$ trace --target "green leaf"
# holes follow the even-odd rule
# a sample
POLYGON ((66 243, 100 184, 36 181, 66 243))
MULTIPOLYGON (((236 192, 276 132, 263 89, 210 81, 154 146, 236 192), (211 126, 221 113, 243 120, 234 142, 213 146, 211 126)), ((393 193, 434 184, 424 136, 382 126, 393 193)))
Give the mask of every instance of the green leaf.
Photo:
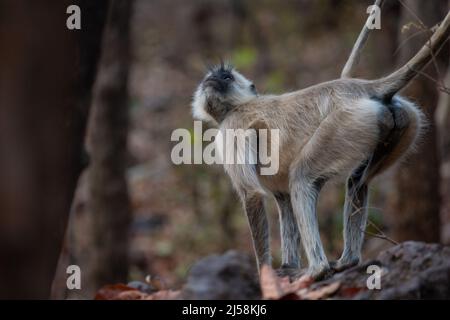
POLYGON ((257 53, 255 49, 251 47, 242 47, 235 50, 232 60, 234 65, 238 68, 247 68, 253 65, 256 61, 257 57, 257 53))

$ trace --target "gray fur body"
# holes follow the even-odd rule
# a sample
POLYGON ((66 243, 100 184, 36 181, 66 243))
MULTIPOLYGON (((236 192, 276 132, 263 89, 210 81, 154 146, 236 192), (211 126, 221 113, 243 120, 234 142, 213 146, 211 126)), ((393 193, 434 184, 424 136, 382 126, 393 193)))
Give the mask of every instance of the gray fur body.
MULTIPOLYGON (((279 146, 279 171, 274 175, 259 175, 260 164, 225 164, 224 167, 241 197, 250 225, 258 266, 271 263, 269 240, 269 230, 263 198, 274 194, 279 209, 282 244, 282 264, 287 269, 299 270, 301 266, 299 251, 301 240, 308 262, 307 273, 315 277, 321 277, 330 271, 330 264, 327 259, 321 242, 316 214, 316 203, 321 188, 328 180, 343 176, 347 177, 344 211, 344 250, 339 260, 331 266, 335 270, 339 271, 359 263, 367 219, 368 185, 372 179, 413 150, 422 132, 426 122, 423 113, 411 102, 396 94, 405 87, 442 47, 450 33, 450 11, 428 41, 408 63, 386 77, 375 80, 365 80, 348 78, 359 52, 367 38, 368 29, 364 28, 343 71, 343 78, 323 83, 301 90, 280 95, 258 95, 253 84, 230 66, 221 65, 209 71, 195 92, 192 104, 194 117, 217 124, 222 133, 228 129, 279 129, 279 139, 267 142, 279 146)), ((258 150, 251 149, 252 157, 258 159, 258 150)), ((242 147, 236 146, 236 152, 241 152, 242 147)), ((378 0, 374 4, 383 3, 378 0)), ((231 147, 235 148, 234 140, 231 147)))
POLYGON ((242 199, 251 230, 258 266, 271 263, 269 240, 269 228, 263 200, 269 195, 274 195, 279 209, 282 244, 282 265, 287 269, 297 270, 301 268, 300 241, 303 246, 308 263, 308 273, 319 277, 329 270, 330 266, 321 243, 316 214, 316 203, 321 188, 326 181, 344 176, 348 177, 346 187, 346 200, 344 208, 344 252, 333 268, 340 269, 359 263, 367 218, 368 185, 370 180, 413 149, 424 123, 424 116, 414 104, 398 96, 383 102, 383 96, 377 81, 353 79, 339 79, 297 91, 279 95, 260 95, 250 92, 250 82, 232 68, 221 66, 210 72, 197 90, 193 104, 194 114, 205 120, 215 121, 221 131, 228 129, 279 129, 279 171, 274 175, 259 175, 258 164, 224 164, 225 169, 242 199), (231 80, 221 80, 224 74, 230 73, 231 80), (242 103, 236 103, 241 93, 243 97, 242 103), (219 87, 215 81, 221 82, 219 87))

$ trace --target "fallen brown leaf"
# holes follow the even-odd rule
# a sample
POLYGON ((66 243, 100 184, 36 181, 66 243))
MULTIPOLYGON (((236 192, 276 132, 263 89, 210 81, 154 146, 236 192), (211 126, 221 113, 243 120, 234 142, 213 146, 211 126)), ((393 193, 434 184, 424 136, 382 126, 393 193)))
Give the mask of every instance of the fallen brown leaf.
POLYGON ((314 284, 314 278, 308 275, 303 275, 298 279, 292 282, 292 289, 296 291, 301 290, 299 289, 308 288, 313 282, 314 284))
POLYGON ((116 299, 114 300, 140 300, 145 299, 148 294, 139 291, 133 290, 128 290, 130 291, 125 291, 118 294, 116 299))
POLYGON ((260 283, 262 295, 262 298, 265 299, 277 300, 281 298, 284 294, 279 282, 279 279, 275 272, 271 267, 267 265, 263 265, 261 269, 260 276, 260 283))
POLYGON ((280 298, 279 300, 301 300, 301 297, 296 293, 289 293, 285 295, 280 298))
POLYGON ((298 294, 302 299, 315 300, 324 299, 335 293, 339 288, 340 286, 340 282, 335 282, 330 284, 313 291, 307 291, 303 289, 298 292, 298 294))
POLYGON ((261 269, 261 273, 260 282, 262 294, 263 299, 279 300, 280 299, 298 299, 302 298, 296 293, 302 289, 307 288, 315 281, 312 277, 305 275, 296 280, 291 282, 288 276, 281 278, 277 276, 275 272, 270 266, 264 265, 261 269))
POLYGON ((171 300, 178 299, 181 291, 167 290, 163 290, 150 294, 140 291, 136 289, 123 284, 116 284, 112 285, 108 285, 101 288, 97 293, 94 300, 171 300))
POLYGON ((350 298, 354 296, 360 292, 366 290, 366 288, 356 287, 347 287, 345 288, 341 288, 339 291, 339 295, 345 298, 350 298))
POLYGON ((181 291, 167 290, 161 290, 163 291, 159 291, 152 294, 147 295, 143 298, 146 300, 175 300, 179 298, 181 291))
POLYGON ((134 291, 138 293, 140 292, 136 289, 123 284, 118 283, 120 284, 108 285, 107 285, 99 289, 94 298, 96 300, 119 300, 119 295, 124 292, 127 292, 134 291))

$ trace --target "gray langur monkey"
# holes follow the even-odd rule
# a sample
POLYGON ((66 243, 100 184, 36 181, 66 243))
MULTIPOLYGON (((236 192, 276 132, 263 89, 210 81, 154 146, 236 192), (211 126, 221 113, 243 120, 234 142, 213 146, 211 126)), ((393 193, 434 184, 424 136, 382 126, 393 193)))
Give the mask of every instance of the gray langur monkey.
POLYGON ((253 83, 230 66, 222 64, 209 70, 194 94, 192 105, 194 118, 218 124, 219 130, 256 128, 279 129, 279 171, 273 175, 261 175, 258 171, 258 164, 224 164, 225 168, 242 200, 248 219, 258 266, 271 263, 268 222, 264 207, 264 199, 269 195, 273 195, 278 205, 282 243, 282 270, 290 272, 301 269, 300 246, 304 248, 308 264, 306 273, 316 278, 323 277, 333 270, 338 271, 359 264, 367 219, 368 185, 372 179, 410 152, 414 147, 425 123, 424 115, 415 104, 398 95, 398 91, 407 85, 441 47, 449 34, 450 14, 448 14, 424 47, 404 66, 388 76, 374 80, 348 78, 349 70, 339 79, 319 84, 302 90, 276 95, 258 95, 253 83), (316 214, 316 204, 319 192, 326 181, 343 175, 347 176, 344 212, 344 249, 340 258, 333 265, 328 262, 321 242, 316 214))

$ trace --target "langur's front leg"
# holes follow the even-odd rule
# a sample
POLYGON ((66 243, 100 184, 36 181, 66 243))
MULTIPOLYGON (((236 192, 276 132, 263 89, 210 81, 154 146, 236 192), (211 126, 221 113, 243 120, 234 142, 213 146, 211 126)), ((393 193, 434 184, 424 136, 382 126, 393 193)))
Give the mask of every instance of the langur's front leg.
POLYGON ((298 169, 293 172, 291 179, 291 200, 293 209, 301 236, 303 246, 309 264, 307 273, 316 278, 320 278, 327 275, 330 270, 328 261, 326 257, 320 237, 318 223, 316 213, 316 205, 319 192, 324 181, 320 179, 315 179, 303 173, 301 169, 298 169))
POLYGON ((243 193, 242 198, 247 216, 249 225, 251 232, 255 254, 257 262, 258 272, 263 264, 271 265, 271 260, 269 238, 269 226, 264 204, 264 196, 258 193, 243 193))

